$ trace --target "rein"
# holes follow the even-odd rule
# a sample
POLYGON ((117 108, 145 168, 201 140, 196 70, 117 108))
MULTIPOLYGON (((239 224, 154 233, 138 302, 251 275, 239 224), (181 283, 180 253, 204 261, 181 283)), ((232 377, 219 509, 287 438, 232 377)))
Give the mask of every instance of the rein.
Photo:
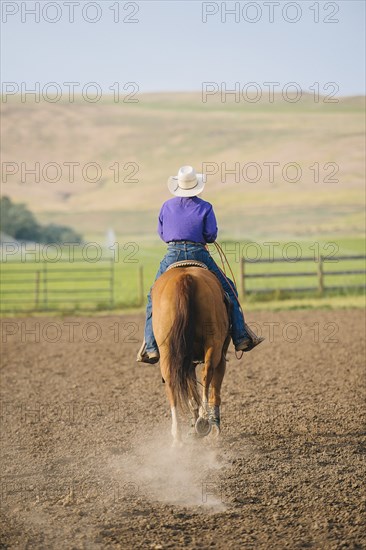
POLYGON ((229 268, 231 276, 234 282, 235 286, 237 286, 235 277, 225 254, 220 245, 215 241, 213 244, 214 244, 216 248, 219 253, 222 265, 222 269, 218 266, 220 270, 225 278, 233 293, 240 307, 240 302, 238 298, 236 289, 234 288, 233 287, 230 281, 227 276, 225 268, 225 262, 229 268))
MULTIPOLYGON (((216 248, 219 253, 223 269, 222 271, 225 276, 226 280, 227 279, 226 275, 225 264, 226 263, 230 271, 231 276, 235 284, 237 287, 235 277, 225 254, 220 245, 215 241, 213 244, 214 244, 216 248)), ((233 287, 230 284, 231 288, 233 287)))
MULTIPOLYGON (((218 252, 219 252, 220 258, 222 265, 222 269, 218 266, 220 270, 225 278, 232 291, 240 307, 241 307, 239 299, 236 292, 227 276, 225 268, 225 263, 226 263, 230 271, 231 276, 234 282, 235 286, 237 286, 235 277, 232 270, 227 258, 224 252, 219 244, 216 241, 212 244, 214 244, 218 252)), ((238 353, 235 349, 235 352, 236 358, 240 360, 242 357, 244 352, 242 351, 240 356, 238 356, 238 353)))

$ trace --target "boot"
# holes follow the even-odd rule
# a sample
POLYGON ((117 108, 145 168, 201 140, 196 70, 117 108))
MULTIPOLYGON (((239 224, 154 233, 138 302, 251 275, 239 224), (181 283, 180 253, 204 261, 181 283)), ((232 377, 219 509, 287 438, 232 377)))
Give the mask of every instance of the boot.
POLYGON ((137 355, 136 361, 138 362, 151 364, 155 364, 159 361, 160 357, 159 351, 157 350, 156 350, 149 352, 146 349, 146 345, 145 340, 144 340, 140 349, 137 355))
POLYGON ((245 324, 246 331, 248 335, 247 337, 246 337, 237 344, 235 346, 235 350, 238 351, 242 351, 246 352, 250 351, 255 347, 265 340, 265 338, 263 337, 259 337, 251 330, 247 324, 245 324))

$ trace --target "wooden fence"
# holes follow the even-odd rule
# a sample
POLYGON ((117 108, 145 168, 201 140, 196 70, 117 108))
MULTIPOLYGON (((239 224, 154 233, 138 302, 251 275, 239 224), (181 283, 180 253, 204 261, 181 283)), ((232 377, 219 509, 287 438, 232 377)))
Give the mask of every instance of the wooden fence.
MULTIPOLYGON (((87 311, 113 309, 120 306, 115 300, 115 266, 113 258, 100 259, 97 263, 78 260, 74 262, 65 261, 36 263, 13 261, 1 264, 1 312, 64 311, 74 310, 87 311)), ((325 290, 353 289, 366 289, 366 284, 351 284, 333 285, 327 284, 327 277, 348 276, 360 276, 366 274, 366 269, 350 269, 336 270, 331 266, 346 261, 353 261, 366 260, 366 255, 336 256, 331 260, 321 257, 318 262, 309 256, 292 261, 286 259, 262 260, 251 260, 242 258, 240 262, 239 292, 242 298, 249 294, 314 291, 323 294, 325 290), (248 288, 248 282, 254 280, 288 279, 288 278, 313 278, 315 284, 311 286, 290 286, 284 285, 270 287, 248 288), (286 271, 272 271, 268 264, 282 264, 286 262, 286 271), (267 264, 267 268, 262 272, 252 272, 251 267, 256 264, 267 264), (299 261, 303 264, 311 262, 310 270, 299 269, 299 261)), ((137 300, 133 305, 142 306, 145 302, 143 265, 136 270, 137 282, 137 300)))
POLYGON ((239 291, 242 298, 247 294, 278 292, 297 292, 316 291, 321 295, 326 290, 355 289, 366 289, 366 284, 330 285, 326 285, 326 277, 330 276, 351 275, 366 275, 366 269, 353 269, 343 270, 325 269, 325 265, 331 265, 342 261, 365 260, 366 255, 353 255, 351 256, 338 256, 331 259, 320 256, 318 262, 312 257, 305 257, 293 260, 283 258, 279 259, 266 259, 252 260, 241 258, 240 264, 239 291), (312 277, 316 279, 317 284, 313 286, 262 288, 256 288, 248 289, 246 283, 250 279, 290 278, 293 277, 312 277), (249 266, 253 264, 268 264, 285 263, 291 266, 297 265, 300 262, 311 262, 316 265, 314 271, 297 271, 294 269, 291 271, 281 272, 249 273, 249 266))
POLYGON ((92 310, 101 307, 105 309, 113 309, 115 304, 114 295, 114 258, 99 259, 97 264, 83 261, 70 262, 66 260, 57 262, 57 264, 45 262, 34 264, 30 268, 28 262, 12 261, 1 265, 1 311, 48 311, 71 308, 76 305, 78 309, 92 310))

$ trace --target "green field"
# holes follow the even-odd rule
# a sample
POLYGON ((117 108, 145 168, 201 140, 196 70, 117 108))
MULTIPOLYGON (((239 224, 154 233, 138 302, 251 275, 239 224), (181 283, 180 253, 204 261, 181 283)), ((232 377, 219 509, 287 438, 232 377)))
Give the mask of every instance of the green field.
MULTIPOLYGON (((153 281, 165 248, 163 243, 146 241, 132 242, 126 246, 119 248, 108 261, 93 261, 93 249, 75 249, 72 263, 69 249, 63 249, 62 261, 44 262, 41 252, 37 261, 31 261, 30 254, 2 263, 2 283, 1 288, 2 310, 6 313, 32 311, 82 311, 91 310, 102 311, 110 309, 125 310, 144 305, 146 292, 153 281), (113 267, 113 304, 111 303, 110 279, 113 267), (143 271, 143 292, 141 295, 141 267, 143 271), (47 282, 45 286, 45 268, 47 282)), ((353 297, 364 293, 359 289, 347 289, 347 285, 365 285, 365 275, 327 275, 327 271, 365 270, 365 260, 335 261, 335 257, 341 255, 365 255, 365 241, 360 238, 324 239, 301 241, 254 242, 222 241, 221 245, 231 266, 234 276, 239 284, 240 257, 268 259, 285 258, 290 261, 280 263, 246 264, 246 274, 254 273, 309 272, 312 276, 280 277, 268 279, 246 279, 246 291, 250 292, 245 298, 245 303, 252 305, 264 302, 282 302, 282 307, 292 307, 294 298, 298 307, 307 306, 309 299, 315 304, 322 305, 325 296, 328 300, 334 296, 353 297), (305 291, 301 293, 279 292, 278 288, 317 286, 317 264, 314 260, 319 253, 324 256, 324 277, 325 291, 323 298, 315 291, 305 291), (254 292, 262 287, 273 291, 266 294, 254 292), (344 287, 336 291, 325 290, 328 286, 344 287), (310 256, 311 261, 303 262, 293 260, 310 256)), ((214 247, 210 245, 211 252, 217 263, 221 266, 219 257, 214 247)), ((52 249, 47 252, 50 259, 52 249)))

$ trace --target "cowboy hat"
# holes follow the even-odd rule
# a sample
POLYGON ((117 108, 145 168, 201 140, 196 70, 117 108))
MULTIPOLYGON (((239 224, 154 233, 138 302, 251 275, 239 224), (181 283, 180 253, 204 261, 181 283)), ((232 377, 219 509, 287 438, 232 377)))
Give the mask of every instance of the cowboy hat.
POLYGON ((203 174, 197 174, 195 170, 192 166, 184 166, 179 169, 177 176, 172 176, 168 179, 168 183, 167 183, 169 191, 174 195, 180 197, 192 197, 196 196, 203 191, 205 184, 206 180, 206 176, 203 174))

